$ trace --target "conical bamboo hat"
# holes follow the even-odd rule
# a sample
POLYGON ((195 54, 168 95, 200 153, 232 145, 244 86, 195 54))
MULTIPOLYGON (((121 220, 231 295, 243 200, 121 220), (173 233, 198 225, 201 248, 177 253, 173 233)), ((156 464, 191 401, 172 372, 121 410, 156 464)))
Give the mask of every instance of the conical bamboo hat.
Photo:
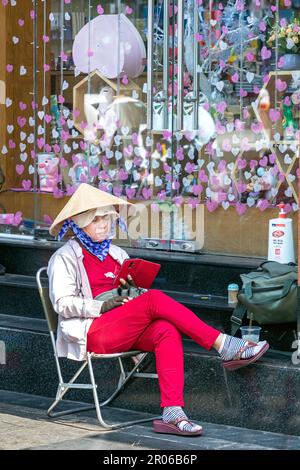
POLYGON ((56 217, 49 230, 50 234, 54 236, 57 236, 64 222, 73 216, 86 211, 111 205, 116 206, 126 205, 134 207, 134 205, 124 200, 83 182, 74 193, 61 211, 56 217))

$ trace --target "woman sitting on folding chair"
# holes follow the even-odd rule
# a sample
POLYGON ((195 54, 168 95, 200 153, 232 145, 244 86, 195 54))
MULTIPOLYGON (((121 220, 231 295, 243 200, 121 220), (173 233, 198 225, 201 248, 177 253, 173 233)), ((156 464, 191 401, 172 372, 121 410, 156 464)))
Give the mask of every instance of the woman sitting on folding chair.
MULTIPOLYGON (((81 184, 52 224, 49 232, 61 239, 70 230, 75 236, 54 253, 50 260, 48 270, 50 286, 50 297, 54 308, 59 316, 57 340, 57 348, 59 356, 66 356, 75 360, 84 360, 87 351, 99 354, 105 354, 136 350, 154 353, 161 397, 162 419, 153 421, 153 431, 190 436, 202 434, 202 427, 190 421, 183 410, 184 369, 183 360, 182 333, 190 337, 198 344, 207 350, 214 348, 220 355, 224 368, 231 370, 242 367, 254 362, 262 356, 269 347, 267 342, 252 343, 224 334, 203 322, 190 310, 159 290, 150 289, 131 299, 128 295, 115 295, 107 300, 97 300, 98 296, 112 289, 114 278, 118 273, 123 262, 128 256, 124 250, 112 243, 117 220, 121 227, 126 228, 125 223, 116 210, 115 206, 132 205, 125 201, 86 184, 81 184)), ((124 289, 135 286, 133 279, 121 280, 120 286, 124 289)))

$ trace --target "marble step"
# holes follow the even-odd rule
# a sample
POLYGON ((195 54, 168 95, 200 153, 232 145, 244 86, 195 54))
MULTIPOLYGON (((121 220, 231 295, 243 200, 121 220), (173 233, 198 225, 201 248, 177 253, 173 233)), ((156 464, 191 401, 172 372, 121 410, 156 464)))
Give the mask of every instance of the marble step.
MULTIPOLYGON (((292 354, 270 350, 257 363, 239 370, 230 372, 223 370, 220 358, 215 352, 207 351, 188 339, 184 339, 185 361, 185 405, 189 414, 198 420, 227 425, 289 434, 300 435, 300 391, 299 387, 300 365, 292 361, 292 354)), ((48 397, 54 397, 56 392, 57 376, 51 343, 44 320, 0 315, 0 345, 5 345, 6 355, 6 364, 0 364, 0 378, 1 388, 6 390, 48 397)), ((159 391, 157 381, 152 379, 137 379, 129 385, 121 396, 116 399, 113 406, 156 414, 159 412, 159 391)), ((99 386, 99 398, 104 398, 115 386, 118 378, 116 366, 117 362, 113 360, 95 362, 95 373, 99 386)), ((63 376, 70 377, 78 367, 78 362, 62 359, 63 376)), ((87 391, 68 392, 67 399, 91 402, 91 394, 87 391)), ((144 371, 155 372, 154 358, 150 353, 144 371)))

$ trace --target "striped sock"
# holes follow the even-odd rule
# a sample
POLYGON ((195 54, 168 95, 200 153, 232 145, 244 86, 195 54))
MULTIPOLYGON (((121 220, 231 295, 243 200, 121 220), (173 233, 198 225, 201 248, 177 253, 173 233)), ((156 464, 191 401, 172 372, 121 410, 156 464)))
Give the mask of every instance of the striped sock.
MULTIPOLYGON (((225 338, 223 338, 222 343, 218 351, 221 357, 224 361, 232 360, 237 353, 240 349, 248 344, 248 342, 238 338, 228 335, 223 334, 225 338)), ((266 341, 261 341, 254 346, 248 349, 242 353, 241 358, 243 359, 247 359, 257 354, 262 348, 265 345, 266 341)))
POLYGON ((169 407, 164 407, 163 411, 163 415, 162 418, 164 422, 175 422, 179 419, 183 420, 179 422, 176 425, 181 431, 196 432, 202 429, 202 427, 193 423, 190 421, 188 419, 182 408, 179 406, 171 406, 169 407))

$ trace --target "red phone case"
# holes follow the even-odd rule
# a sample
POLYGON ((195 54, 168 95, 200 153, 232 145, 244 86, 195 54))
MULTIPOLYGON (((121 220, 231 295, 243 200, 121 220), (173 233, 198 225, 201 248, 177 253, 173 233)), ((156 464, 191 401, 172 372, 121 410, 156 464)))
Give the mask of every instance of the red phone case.
POLYGON ((146 288, 150 288, 157 274, 161 267, 160 264, 141 259, 126 259, 123 263, 121 268, 118 274, 113 283, 114 287, 120 286, 120 279, 122 278, 126 281, 128 274, 130 274, 138 287, 146 288))

